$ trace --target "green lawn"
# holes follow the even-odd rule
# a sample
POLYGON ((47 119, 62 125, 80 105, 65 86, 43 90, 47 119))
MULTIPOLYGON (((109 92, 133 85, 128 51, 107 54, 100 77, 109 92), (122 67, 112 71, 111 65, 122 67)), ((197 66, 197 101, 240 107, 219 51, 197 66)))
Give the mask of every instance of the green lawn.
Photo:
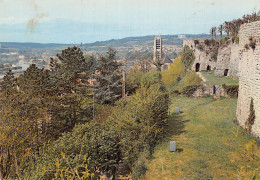
POLYGON ((235 79, 231 77, 219 76, 214 76, 214 71, 206 72, 208 71, 201 71, 200 73, 205 77, 207 81, 205 83, 208 85, 220 85, 224 84, 229 85, 238 85, 238 79, 235 79))
POLYGON ((172 104, 170 109, 172 114, 169 119, 169 129, 166 135, 166 141, 157 146, 153 155, 153 159, 146 163, 148 170, 144 179, 165 179, 167 180, 184 179, 251 179, 254 174, 259 177, 260 169, 260 152, 259 148, 254 142, 254 140, 250 139, 247 134, 234 123, 236 107, 236 99, 227 99, 213 100, 213 98, 189 98, 180 96, 172 98, 172 104), (177 152, 169 152, 169 141, 174 139, 177 143, 177 152), (177 105, 183 113, 178 114, 173 113, 177 105))

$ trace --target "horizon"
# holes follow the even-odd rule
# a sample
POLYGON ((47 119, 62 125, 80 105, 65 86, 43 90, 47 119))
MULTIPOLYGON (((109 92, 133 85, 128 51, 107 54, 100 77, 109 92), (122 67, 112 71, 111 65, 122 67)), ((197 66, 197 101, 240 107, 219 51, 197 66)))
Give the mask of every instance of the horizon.
POLYGON ((97 1, 93 0, 63 0, 62 2, 58 0, 47 0, 43 1, 37 0, 16 0, 10 1, 4 0, 0 0, 0 42, 25 42, 38 43, 79 44, 81 43, 86 44, 101 41, 105 41, 113 39, 122 39, 128 37, 139 37, 152 35, 173 34, 208 34, 211 27, 220 25, 224 22, 239 18, 246 14, 250 14, 256 12, 260 9, 260 3, 256 0, 250 0, 246 1, 240 0, 232 0, 227 2, 223 0, 216 1, 214 0, 187 0, 184 2, 180 0, 144 0, 140 1, 136 0, 129 1, 113 0, 110 1, 102 0, 97 1))
MULTIPOLYGON (((44 43, 38 42, 26 42, 10 41, 0 41, 0 43, 22 43, 20 44, 25 43, 29 43, 34 44, 32 43, 39 44, 56 44, 69 45, 82 44, 80 43, 65 43, 49 42, 44 43)), ((129 38, 138 38, 143 37, 154 36, 154 37, 159 35, 145 35, 141 36, 130 36, 117 39, 110 39, 98 41, 95 41, 87 43, 81 43, 84 45, 91 44, 99 42, 104 42, 114 40, 119 40, 129 38)), ((202 33, 200 34, 163 34, 158 36, 171 36, 186 35, 190 35, 194 36, 199 35, 206 35, 210 36, 210 34, 202 33)))

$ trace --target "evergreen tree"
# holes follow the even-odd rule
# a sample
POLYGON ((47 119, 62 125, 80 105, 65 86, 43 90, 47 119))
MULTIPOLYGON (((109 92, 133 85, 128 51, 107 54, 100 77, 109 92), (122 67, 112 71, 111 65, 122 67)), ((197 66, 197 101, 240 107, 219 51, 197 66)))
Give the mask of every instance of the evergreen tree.
POLYGON ((99 64, 96 68, 97 73, 94 76, 97 82, 97 84, 95 87, 95 95, 96 101, 102 104, 109 104, 113 103, 121 97, 122 93, 122 76, 120 70, 120 66, 115 60, 116 55, 116 51, 110 48, 109 47, 107 54, 107 56, 103 56, 101 55, 98 60, 98 64, 99 64))
POLYGON ((79 82, 88 79, 88 75, 90 74, 90 70, 94 62, 90 61, 87 62, 80 48, 79 48, 75 46, 73 47, 68 47, 68 48, 64 50, 63 49, 61 54, 57 54, 58 59, 55 59, 51 58, 51 69, 55 75, 54 78, 56 85, 61 92, 62 93, 67 93, 76 92, 77 90, 77 86, 79 82))

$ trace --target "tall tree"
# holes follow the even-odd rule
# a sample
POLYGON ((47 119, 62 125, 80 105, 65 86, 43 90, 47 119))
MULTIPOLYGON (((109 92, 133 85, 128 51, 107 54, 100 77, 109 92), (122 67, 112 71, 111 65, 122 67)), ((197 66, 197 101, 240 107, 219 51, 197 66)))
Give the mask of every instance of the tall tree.
POLYGON ((97 101, 98 102, 102 104, 109 104, 113 103, 121 97, 122 93, 122 74, 120 68, 120 64, 117 63, 115 57, 116 59, 116 51, 111 48, 109 48, 106 56, 99 56, 98 63, 99 64, 96 68, 97 73, 94 76, 95 80, 96 78, 97 83, 95 86, 95 97, 97 101))

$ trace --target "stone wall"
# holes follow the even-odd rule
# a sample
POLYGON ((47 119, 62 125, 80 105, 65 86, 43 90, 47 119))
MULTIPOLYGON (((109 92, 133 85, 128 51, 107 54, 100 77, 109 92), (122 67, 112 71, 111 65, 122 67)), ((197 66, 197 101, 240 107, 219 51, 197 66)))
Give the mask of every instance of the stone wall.
MULTIPOLYGON (((208 66, 209 66, 211 70, 215 69, 216 67, 216 61, 211 60, 211 52, 208 53, 208 54, 203 50, 199 50, 195 45, 194 40, 184 40, 183 43, 183 48, 186 45, 190 47, 193 51, 195 56, 195 60, 191 68, 194 71, 196 71, 196 64, 199 64, 199 71, 203 70, 207 70, 208 66)), ((200 43, 203 44, 204 44, 203 40, 199 40, 200 43)))
POLYGON ((245 24, 240 27, 239 36, 239 43, 240 53, 241 59, 239 63, 239 90, 237 106, 237 119, 241 126, 245 127, 246 121, 249 115, 249 110, 250 106, 251 98, 253 98, 256 118, 254 123, 252 127, 252 133, 256 136, 260 137, 260 42, 259 44, 260 36, 260 21, 256 22, 245 24), (249 38, 252 37, 256 42, 256 46, 254 50, 249 46, 249 49, 245 48, 245 45, 250 43, 249 38))
POLYGON ((214 90, 214 86, 212 85, 204 85, 206 86, 202 86, 197 89, 192 95, 194 97, 200 97, 211 96, 215 96, 219 95, 219 97, 229 97, 226 92, 223 86, 220 85, 219 88, 219 94, 216 94, 214 90))
POLYGON ((217 60, 215 61, 211 59, 212 50, 206 49, 207 47, 204 42, 203 40, 199 40, 200 44, 202 44, 204 49, 205 50, 199 50, 195 45, 194 40, 184 40, 183 42, 183 46, 187 45, 188 46, 193 50, 195 56, 195 60, 193 64, 191 69, 196 72, 196 65, 199 64, 199 71, 204 70, 208 70, 208 65, 210 68, 210 70, 215 70, 215 75, 218 76, 224 76, 225 74, 225 69, 227 73, 226 76, 231 76, 237 78, 238 76, 238 68, 240 57, 240 48, 238 44, 236 43, 232 43, 229 39, 229 44, 219 48, 218 53, 217 60))
POLYGON ((217 76, 226 76, 224 75, 238 78, 238 69, 240 57, 240 48, 238 44, 236 43, 229 42, 229 44, 219 48, 217 60, 217 62, 215 74, 217 76))

